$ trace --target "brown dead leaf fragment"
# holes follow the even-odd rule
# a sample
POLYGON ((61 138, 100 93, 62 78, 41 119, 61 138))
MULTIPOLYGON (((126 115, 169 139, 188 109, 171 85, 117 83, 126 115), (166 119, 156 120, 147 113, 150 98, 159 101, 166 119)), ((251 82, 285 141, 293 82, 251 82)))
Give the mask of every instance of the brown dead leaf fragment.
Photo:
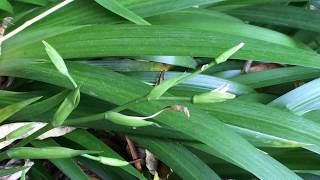
MULTIPOLYGON (((46 125, 48 123, 34 122, 27 122, 25 123, 21 122, 19 123, 15 123, 5 124, 0 126, 0 139, 4 138, 5 137, 10 133, 21 127, 29 124, 32 123, 34 128, 32 130, 25 134, 17 138, 8 140, 1 142, 0 143, 0 149, 1 149, 11 144, 16 140, 25 138, 46 125)), ((72 127, 58 127, 60 128, 55 128, 43 134, 36 139, 40 139, 39 140, 45 139, 51 137, 57 137, 62 136, 68 133, 73 131, 76 128, 72 127)))
POLYGON ((273 63, 267 63, 265 64, 260 64, 250 67, 248 72, 256 72, 268 70, 276 68, 278 68, 282 67, 282 65, 273 63))
POLYGON ((188 108, 184 106, 178 105, 173 105, 169 107, 170 109, 178 112, 183 112, 186 117, 189 118, 190 118, 190 112, 188 108))

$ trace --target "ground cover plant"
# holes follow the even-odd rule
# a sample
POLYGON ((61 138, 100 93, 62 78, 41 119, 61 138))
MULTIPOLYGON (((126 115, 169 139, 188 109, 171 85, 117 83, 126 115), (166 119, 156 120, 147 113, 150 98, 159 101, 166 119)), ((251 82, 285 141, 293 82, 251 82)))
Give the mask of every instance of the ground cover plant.
POLYGON ((320 1, 314 0, 103 0, 0 0, 0 25, 0 179, 196 179, 282 179, 286 180, 301 179, 320 179, 320 143, 320 79, 320 35, 320 1))

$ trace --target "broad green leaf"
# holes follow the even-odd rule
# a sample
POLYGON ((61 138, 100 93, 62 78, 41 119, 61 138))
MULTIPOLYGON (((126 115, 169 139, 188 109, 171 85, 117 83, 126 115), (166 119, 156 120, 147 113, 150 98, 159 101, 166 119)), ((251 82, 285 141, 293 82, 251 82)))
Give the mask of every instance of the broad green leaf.
MULTIPOLYGON (((88 26, 47 39, 61 54, 65 58, 76 58, 126 55, 130 56, 139 55, 164 55, 185 56, 216 57, 226 50, 243 41, 243 37, 235 36, 217 32, 212 32, 200 30, 162 26, 156 26, 120 25, 115 26, 99 25, 88 26)), ((246 46, 240 51, 231 57, 250 60, 254 59, 258 61, 265 61, 298 65, 309 67, 320 68, 320 56, 313 52, 296 49, 252 39, 245 39, 246 46)), ((2 59, 36 58, 43 58, 47 56, 40 50, 42 44, 39 42, 27 45, 22 48, 9 47, 4 44, 2 59)))
POLYGON ((4 121, 13 115, 27 106, 32 103, 40 99, 42 97, 37 97, 29 99, 28 99, 5 107, 1 109, 0 110, 0 123, 4 121))
POLYGON ((301 143, 310 145, 311 144, 320 145, 319 132, 320 125, 309 120, 296 115, 284 110, 257 103, 250 102, 234 101, 228 101, 223 103, 215 104, 209 104, 199 107, 203 110, 208 112, 216 117, 220 120, 228 124, 255 131, 289 140, 294 141, 301 143))
POLYGON ((13 8, 9 2, 8 0, 1 0, 0 3, 0 10, 2 10, 6 11, 10 13, 13 13, 13 8))
POLYGON ((6 169, 2 168, 4 169, 0 169, 0 177, 7 176, 23 170, 27 169, 27 167, 21 166, 19 167, 14 167, 6 169))
POLYGON ((319 109, 320 107, 319 101, 320 97, 320 92, 319 85, 320 79, 316 79, 295 89, 281 96, 270 103, 268 104, 271 106, 286 108, 290 109, 289 110, 298 114, 303 114, 310 111, 319 109))
POLYGON ((226 11, 230 14, 248 21, 256 22, 268 24, 278 25, 296 28, 313 31, 320 32, 320 27, 317 25, 320 24, 320 11, 313 11, 302 8, 292 6, 278 5, 268 5, 266 6, 252 6, 226 11))
POLYGON ((150 151, 163 162, 167 164, 176 173, 183 179, 201 179, 205 180, 210 179, 222 179, 196 156, 189 151, 184 147, 172 141, 168 140, 164 140, 135 136, 130 136, 132 139, 150 151))
POLYGON ((172 25, 178 27, 185 27, 202 30, 206 30, 210 31, 223 33, 238 36, 242 36, 245 43, 246 38, 255 39, 286 46, 294 48, 301 48, 306 50, 310 50, 310 48, 298 41, 286 35, 269 29, 247 24, 240 22, 236 22, 228 20, 225 20, 225 14, 220 13, 213 11, 204 11, 207 13, 202 13, 203 9, 199 12, 199 10, 186 10, 182 11, 171 13, 150 17, 147 19, 154 25, 172 25), (216 20, 212 21, 213 17, 216 20))
POLYGON ((123 17, 124 18, 129 20, 139 25, 151 25, 151 24, 130 10, 128 9, 118 1, 116 0, 95 0, 96 2, 105 8, 123 17))
MULTIPOLYGON (((79 129, 77 130, 76 130, 71 133, 65 135, 64 137, 84 147, 84 148, 93 149, 99 151, 104 151, 100 154, 103 156, 111 157, 119 159, 124 160, 124 159, 108 146, 100 140, 91 134, 84 130, 80 129, 79 129)), ((140 179, 145 179, 142 174, 141 174, 132 166, 126 166, 124 167, 120 167, 120 168, 137 177, 140 179)))
POLYGON ((259 88, 269 86, 291 82, 299 80, 302 80, 315 78, 320 76, 320 72, 318 69, 306 68, 297 66, 295 67, 289 67, 279 68, 268 70, 244 74, 230 79, 232 81, 247 85, 253 88, 259 88))
MULTIPOLYGON (((61 171, 67 176, 71 179, 88 180, 89 180, 89 178, 76 163, 76 162, 69 158, 65 159, 51 159, 50 162, 52 163, 61 171)), ((56 146, 60 145, 53 140, 51 139, 45 139, 47 140, 37 141, 33 141, 30 143, 34 146, 39 148, 51 146, 56 146)))
MULTIPOLYGON (((263 179, 268 178, 279 178, 301 179, 284 166, 260 151, 257 151, 255 148, 225 125, 213 117, 193 106, 188 104, 189 109, 193 114, 187 121, 182 114, 170 111, 166 111, 153 119, 158 122, 188 135, 199 141, 204 143, 238 164, 258 177, 263 179), (263 167, 259 166, 264 163, 263 167)), ((116 104, 123 104, 131 100, 142 96, 152 89, 151 87, 133 79, 108 70, 90 66, 85 66, 75 63, 69 63, 70 69, 76 80, 84 83, 81 88, 82 92, 116 104)), ((25 65, 24 69, 0 72, 4 74, 18 76, 26 78, 30 78, 66 87, 71 87, 60 73, 53 70, 49 63, 45 65, 38 65, 35 67, 25 65)), ((143 115, 147 115, 157 111, 166 105, 158 101, 150 103, 144 103, 129 109, 143 115)))

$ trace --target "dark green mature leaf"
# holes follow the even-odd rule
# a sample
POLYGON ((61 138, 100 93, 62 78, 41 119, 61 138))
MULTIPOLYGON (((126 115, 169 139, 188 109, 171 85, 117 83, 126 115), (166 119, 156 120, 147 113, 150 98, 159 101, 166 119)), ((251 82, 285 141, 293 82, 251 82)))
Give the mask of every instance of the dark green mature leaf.
MULTIPOLYGON (((91 134, 84 130, 79 129, 77 130, 76 130, 71 133, 65 135, 64 137, 84 147, 89 149, 93 149, 99 151, 104 151, 100 154, 103 156, 119 159, 124 160, 123 158, 114 151, 108 146, 100 140, 91 134)), ((140 179, 146 179, 138 171, 131 166, 123 166, 125 167, 120 167, 120 168, 137 177, 140 179)))
POLYGON ((317 25, 320 24, 320 11, 312 11, 297 7, 280 5, 269 5, 267 6, 252 6, 226 11, 230 14, 242 18, 242 19, 254 22, 278 25, 296 28, 313 31, 320 32, 320 27, 317 25))
POLYGON ((44 6, 48 4, 48 0, 15 0, 15 1, 27 3, 37 5, 44 6))
POLYGON ((244 74, 230 79, 232 81, 233 81, 250 86, 250 87, 257 88, 269 86, 291 82, 299 80, 310 79, 315 78, 320 76, 320 71, 317 69, 307 68, 301 67, 295 66, 297 67, 289 67, 279 68, 263 71, 244 74))
MULTIPOLYGON (((73 179, 85 180, 89 180, 89 178, 81 169, 72 159, 51 159, 50 162, 51 162, 61 171, 70 178, 73 179)), ((31 143, 33 146, 41 148, 42 147, 55 146, 59 146, 58 142, 57 144, 53 139, 45 139, 47 140, 37 141, 32 141, 31 143)))
MULTIPOLYGON (((268 178, 280 178, 301 179, 285 167, 273 159, 259 151, 238 135, 234 133, 222 123, 211 116, 188 103, 189 109, 192 113, 190 119, 186 120, 183 114, 167 111, 154 118, 156 121, 188 135, 206 144, 238 164, 258 177, 263 179, 268 178), (259 166, 264 163, 264 166, 259 166)), ((148 85, 122 75, 103 69, 75 63, 69 63, 70 70, 75 79, 82 84, 82 92, 116 104, 123 104, 131 100, 147 94, 152 89, 148 85)), ((23 69, 13 69, 0 72, 7 75, 18 76, 26 78, 36 79, 61 86, 70 87, 62 75, 52 70, 52 66, 48 64, 39 64, 36 66, 24 66, 23 69)), ((144 103, 138 106, 132 107, 129 109, 144 115, 152 114, 165 106, 165 104, 158 102, 151 102, 149 103, 144 103)))
POLYGON ((201 109, 204 110, 213 115, 225 123, 260 132, 278 137, 289 140, 295 141, 306 144, 311 144, 320 145, 320 135, 318 130, 320 127, 320 125, 309 120, 293 114, 287 111, 265 105, 260 104, 251 102, 233 101, 223 102, 224 103, 205 105, 207 106, 201 106, 201 109))
POLYGON ((97 3, 109 10, 131 21, 139 25, 151 25, 151 24, 133 12, 128 9, 119 2, 116 0, 95 0, 97 3))
POLYGON ((299 42, 284 34, 268 29, 252 25, 246 24, 242 22, 236 22, 228 20, 225 20, 227 15, 213 11, 211 11, 211 15, 208 11, 201 10, 199 13, 198 10, 186 10, 182 11, 171 13, 150 17, 147 19, 154 25, 173 25, 179 27, 187 27, 195 29, 205 30, 233 35, 236 36, 240 36, 244 39, 242 41, 246 42, 247 38, 251 39, 255 39, 268 42, 286 46, 294 48, 301 48, 307 50, 311 49, 302 43, 299 42), (212 20, 214 17, 214 21, 212 20))
POLYGON ((163 162, 167 164, 176 173, 183 179, 201 179, 205 180, 210 179, 222 179, 203 162, 196 156, 181 145, 169 140, 163 140, 143 137, 135 136, 130 136, 133 140, 144 147, 150 151, 163 162))
MULTIPOLYGON (((127 25, 122 26, 92 25, 94 26, 85 27, 47 39, 61 54, 65 58, 98 57, 102 56, 147 55, 164 55, 187 56, 217 56, 226 50, 240 43, 244 38, 221 33, 182 28, 162 26, 149 26, 127 25)), ((261 61, 268 61, 272 62, 293 64, 310 67, 320 68, 320 56, 315 53, 299 49, 282 46, 252 39, 245 39, 246 46, 231 58, 237 58, 261 61)), ((4 45, 2 59, 33 58, 41 58, 45 57, 44 52, 40 50, 40 42, 35 42, 23 47, 19 47, 12 45, 4 45)))

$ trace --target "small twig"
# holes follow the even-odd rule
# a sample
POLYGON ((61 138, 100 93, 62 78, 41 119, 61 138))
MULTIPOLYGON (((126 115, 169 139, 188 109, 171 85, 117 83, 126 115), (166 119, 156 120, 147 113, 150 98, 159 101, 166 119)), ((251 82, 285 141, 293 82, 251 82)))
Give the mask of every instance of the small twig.
POLYGON ((47 16, 52 13, 63 7, 68 4, 74 1, 75 0, 66 0, 62 2, 51 8, 37 16, 30 20, 25 22, 25 23, 16 29, 4 36, 0 38, 0 44, 6 40, 10 38, 23 30, 31 25, 47 16))
POLYGON ((136 168, 138 171, 142 171, 142 167, 140 159, 138 162, 137 160, 139 159, 137 151, 135 146, 133 142, 126 136, 125 137, 125 138, 127 142, 131 156, 134 162, 134 164, 136 168))
POLYGON ((249 61, 246 61, 242 71, 242 73, 248 73, 250 69, 253 62, 252 60, 247 60, 249 61))

